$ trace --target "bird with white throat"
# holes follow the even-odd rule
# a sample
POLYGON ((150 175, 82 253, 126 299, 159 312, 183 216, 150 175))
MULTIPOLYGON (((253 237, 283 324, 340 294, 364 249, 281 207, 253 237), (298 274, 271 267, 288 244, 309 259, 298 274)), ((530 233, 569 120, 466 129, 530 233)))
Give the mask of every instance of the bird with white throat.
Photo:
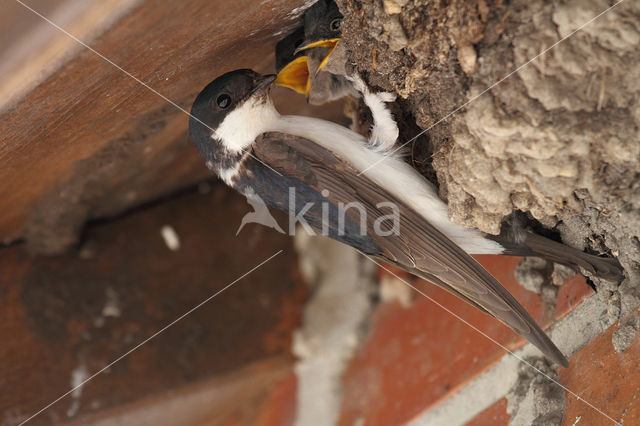
MULTIPOLYGON (((539 256, 577 268, 582 268, 608 279, 619 279, 623 273, 616 260, 597 257, 523 230, 516 231, 516 236, 492 236, 451 222, 448 217, 447 206, 438 196, 435 186, 397 155, 389 155, 390 138, 397 137, 397 128, 387 108, 373 106, 373 134, 382 135, 385 148, 338 124, 314 118, 278 114, 269 96, 269 89, 276 76, 263 76, 247 69, 231 71, 217 78, 200 92, 193 104, 189 128, 191 138, 207 166, 233 188, 243 194, 257 194, 267 205, 304 219, 314 229, 355 248, 369 257, 389 263, 434 283, 501 321, 529 340, 554 362, 567 367, 568 361, 513 296, 470 255, 475 254, 502 254, 539 256), (399 231, 392 233, 380 233, 375 225, 389 212, 379 206, 385 203, 395 205, 399 215, 399 231), (299 203, 292 208, 290 201, 292 191, 299 203), (344 207, 355 203, 362 208, 352 209, 344 207)), ((390 100, 383 97, 369 96, 364 98, 372 103, 390 100)), ((355 84, 363 91, 367 86, 355 84)))

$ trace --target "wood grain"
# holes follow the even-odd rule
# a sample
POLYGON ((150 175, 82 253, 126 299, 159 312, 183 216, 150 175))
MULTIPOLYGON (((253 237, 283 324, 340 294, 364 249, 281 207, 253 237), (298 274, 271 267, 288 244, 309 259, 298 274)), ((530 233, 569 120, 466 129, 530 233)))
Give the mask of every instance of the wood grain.
MULTIPOLYGON (((0 241, 6 242, 25 237, 31 248, 43 253, 60 253, 77 241, 80 230, 88 219, 113 215, 131 207, 203 179, 209 175, 186 136, 187 115, 88 50, 81 48, 0 117, 0 241)), ((198 91, 219 74, 237 68, 253 68, 259 71, 273 71, 273 46, 296 22, 303 0, 279 0, 259 3, 251 0, 227 1, 190 0, 177 2, 146 0, 131 8, 89 43, 93 48, 187 111, 198 91)), ((334 108, 328 111, 335 116, 341 113, 334 108)), ((293 99, 292 95, 281 93, 284 99, 293 99)))

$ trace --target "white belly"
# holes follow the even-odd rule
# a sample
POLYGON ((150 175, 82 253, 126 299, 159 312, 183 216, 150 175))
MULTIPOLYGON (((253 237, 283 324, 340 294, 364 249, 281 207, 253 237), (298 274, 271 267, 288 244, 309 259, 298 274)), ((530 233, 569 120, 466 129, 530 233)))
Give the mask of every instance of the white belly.
POLYGON ((447 206, 438 196, 433 185, 400 158, 391 156, 385 157, 380 153, 367 149, 367 142, 365 138, 349 129, 331 122, 310 117, 294 116, 281 116, 275 128, 269 130, 293 134, 311 140, 329 150, 342 159, 350 162, 360 173, 373 164, 378 163, 364 172, 363 177, 365 176, 404 202, 470 254, 501 254, 504 250, 500 244, 486 238, 477 230, 463 227, 453 223, 448 219, 447 206), (331 133, 331 138, 325 137, 331 133))

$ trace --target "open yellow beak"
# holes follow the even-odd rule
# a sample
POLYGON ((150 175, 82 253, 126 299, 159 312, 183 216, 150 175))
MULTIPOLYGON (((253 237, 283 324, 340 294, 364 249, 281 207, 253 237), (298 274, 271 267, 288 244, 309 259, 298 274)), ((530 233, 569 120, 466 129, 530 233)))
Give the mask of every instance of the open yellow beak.
POLYGON ((289 63, 279 72, 274 83, 278 85, 292 89, 298 93, 307 95, 310 87, 310 83, 308 65, 308 61, 306 56, 300 56, 289 63))
POLYGON ((297 54, 298 52, 317 47, 324 47, 329 49, 327 53, 313 74, 316 74, 325 67, 331 54, 340 40, 340 38, 335 38, 331 39, 320 40, 303 45, 298 48, 293 54, 297 54))
MULTIPOLYGON (((301 94, 308 95, 310 88, 310 73, 307 56, 300 56, 289 63, 279 72, 274 83, 280 86, 289 88, 301 94)), ((321 40, 306 44, 296 49, 295 54, 308 49, 316 47, 324 47, 329 49, 326 55, 316 69, 314 75, 318 73, 321 69, 325 67, 331 54, 335 48, 340 38, 321 40)))

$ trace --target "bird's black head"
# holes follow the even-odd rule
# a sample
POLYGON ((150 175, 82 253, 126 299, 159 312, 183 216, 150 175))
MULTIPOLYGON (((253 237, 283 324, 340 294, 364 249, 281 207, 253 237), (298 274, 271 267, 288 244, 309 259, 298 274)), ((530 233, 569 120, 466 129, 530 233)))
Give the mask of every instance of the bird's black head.
MULTIPOLYGON (((249 69, 242 69, 229 72, 217 78, 203 89, 196 98, 192 106, 189 124, 189 135, 209 168, 217 171, 239 160, 243 153, 244 146, 243 133, 240 128, 237 133, 233 128, 243 124, 242 117, 237 117, 234 121, 234 114, 252 114, 252 109, 240 112, 250 100, 252 105, 267 102, 268 89, 275 78, 273 75, 263 76, 249 69), (238 133, 238 139, 234 136, 238 133)), ((251 130, 250 123, 244 123, 247 128, 251 130)))
POLYGON ((320 0, 307 10, 304 16, 304 25, 305 37, 308 42, 312 42, 320 40, 339 38, 341 33, 340 28, 342 22, 343 16, 340 12, 335 2, 331 0, 320 0))

